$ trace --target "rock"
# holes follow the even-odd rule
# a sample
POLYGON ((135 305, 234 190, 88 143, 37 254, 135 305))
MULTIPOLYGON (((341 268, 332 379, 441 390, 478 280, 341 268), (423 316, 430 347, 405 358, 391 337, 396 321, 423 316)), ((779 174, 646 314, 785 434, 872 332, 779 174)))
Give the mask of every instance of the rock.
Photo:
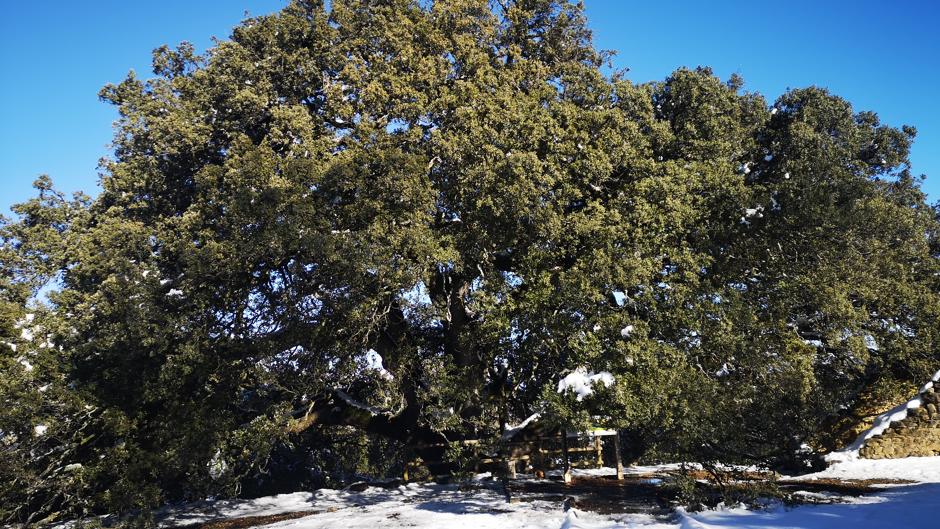
POLYGON ((940 388, 932 387, 920 393, 920 397, 924 403, 921 407, 909 410, 907 417, 890 425, 881 435, 875 436, 867 441, 859 451, 859 456, 870 459, 876 459, 940 455, 940 388))

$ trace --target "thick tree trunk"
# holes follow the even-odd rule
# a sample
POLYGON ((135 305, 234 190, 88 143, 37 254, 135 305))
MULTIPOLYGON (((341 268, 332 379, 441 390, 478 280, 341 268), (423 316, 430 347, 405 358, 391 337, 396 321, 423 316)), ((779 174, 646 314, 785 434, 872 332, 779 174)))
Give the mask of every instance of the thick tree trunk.
POLYGON ((359 402, 341 390, 336 389, 310 403, 308 407, 295 411, 294 417, 287 426, 288 433, 298 433, 315 426, 353 426, 366 433, 381 436, 410 444, 433 444, 446 443, 449 439, 442 433, 422 426, 407 412, 408 406, 396 412, 384 411, 359 402))

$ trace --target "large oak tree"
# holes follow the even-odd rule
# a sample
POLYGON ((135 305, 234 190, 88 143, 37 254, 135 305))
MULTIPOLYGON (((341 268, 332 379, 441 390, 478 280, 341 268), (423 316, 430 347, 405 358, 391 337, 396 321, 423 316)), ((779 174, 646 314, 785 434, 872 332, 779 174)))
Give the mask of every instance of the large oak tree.
POLYGON ((4 333, 3 370, 3 452, 29 487, 2 489, 3 514, 13 520, 84 509, 119 509, 250 486, 264 469, 290 487, 309 479, 310 462, 362 470, 361 455, 385 471, 402 462, 350 447, 362 440, 388 449, 497 438, 505 426, 540 411, 547 423, 574 427, 594 420, 622 429, 636 457, 649 450, 686 457, 781 462, 792 460, 804 442, 827 449, 833 419, 937 368, 940 312, 937 210, 928 206, 907 161, 914 129, 891 127, 819 87, 788 91, 771 105, 735 78, 723 83, 707 69, 679 69, 663 82, 637 85, 608 69, 609 54, 595 50, 580 6, 561 0, 333 0, 296 0, 279 13, 247 20, 202 56, 187 45, 154 50, 154 78, 142 82, 135 74, 100 93, 119 110, 112 157, 102 164, 102 192, 94 199, 65 200, 42 179, 40 198, 17 207, 18 219, 3 224, 0 326, 4 333), (29 294, 51 279, 58 284, 40 318, 55 345, 42 372, 59 376, 58 406, 42 408, 34 372, 23 373, 21 359, 32 346, 20 334, 29 294), (560 378, 577 370, 612 373, 615 383, 583 399, 556 390, 560 378), (39 442, 29 431, 42 419, 59 444, 39 459, 20 458, 39 442))

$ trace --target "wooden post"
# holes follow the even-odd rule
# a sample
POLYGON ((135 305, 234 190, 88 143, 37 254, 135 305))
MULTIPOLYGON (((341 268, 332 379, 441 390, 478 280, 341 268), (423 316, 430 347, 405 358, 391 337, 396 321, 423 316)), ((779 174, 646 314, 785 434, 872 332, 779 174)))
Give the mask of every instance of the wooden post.
POLYGON ((513 459, 509 458, 507 461, 507 465, 508 475, 510 479, 514 479, 517 477, 516 468, 516 463, 513 459))
POLYGON ((544 478, 544 471, 547 470, 544 457, 542 454, 543 445, 542 441, 542 437, 538 437, 536 441, 536 447, 533 458, 531 462, 537 478, 540 472, 544 478))
POLYGON ((563 477, 564 483, 568 484, 572 481, 568 441, 567 430, 563 428, 562 433, 563 466, 564 472, 563 477))
POLYGON ((619 431, 615 431, 614 440, 614 446, 616 466, 616 474, 617 480, 624 480, 624 472, 622 460, 620 439, 619 435, 619 431))
POLYGON ((602 442, 600 436, 596 435, 594 437, 594 445, 596 456, 596 467, 599 468, 603 467, 602 442))

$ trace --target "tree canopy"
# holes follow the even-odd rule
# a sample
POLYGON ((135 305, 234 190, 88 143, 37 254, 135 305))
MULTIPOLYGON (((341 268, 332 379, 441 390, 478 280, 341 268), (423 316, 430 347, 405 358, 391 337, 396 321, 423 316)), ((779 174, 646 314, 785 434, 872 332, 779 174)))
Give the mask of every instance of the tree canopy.
POLYGON ((785 464, 796 461, 804 444, 823 451, 839 444, 838 421, 857 408, 892 397, 892 387, 922 381, 940 364, 940 224, 907 160, 915 129, 892 127, 818 86, 788 91, 771 104, 736 77, 722 82, 707 68, 679 69, 662 82, 636 84, 609 68, 609 53, 594 49, 581 6, 562 0, 332 0, 295 0, 277 14, 248 19, 202 56, 187 44, 154 50, 152 79, 133 74, 99 94, 119 110, 112 155, 102 163, 101 194, 66 198, 42 177, 37 198, 15 207, 16 218, 3 221, 0 261, 0 517, 19 522, 152 506, 162 501, 328 482, 354 472, 392 472, 409 445, 498 438, 504 428, 536 412, 561 427, 598 423, 623 430, 633 454, 785 464), (558 390, 559 379, 579 370, 613 376, 585 397, 558 390))

